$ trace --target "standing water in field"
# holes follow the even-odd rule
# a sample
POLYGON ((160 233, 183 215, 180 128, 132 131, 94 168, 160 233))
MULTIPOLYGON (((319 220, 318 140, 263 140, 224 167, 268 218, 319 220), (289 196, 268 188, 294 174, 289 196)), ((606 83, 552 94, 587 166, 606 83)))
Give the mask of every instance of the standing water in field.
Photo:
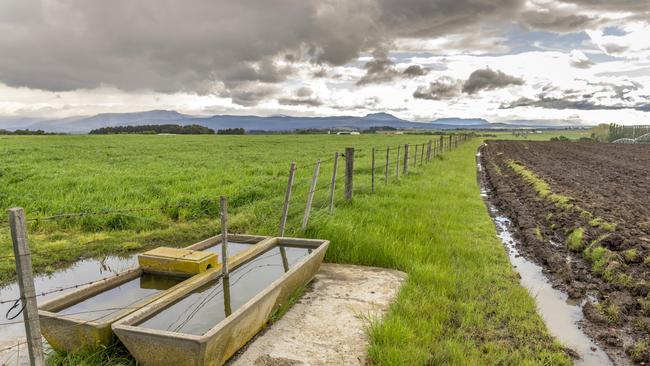
POLYGON ((527 289, 536 302, 538 312, 542 317, 550 333, 564 345, 577 353, 581 359, 575 360, 574 364, 580 366, 606 366, 613 365, 607 354, 590 338, 584 333, 578 324, 583 318, 582 308, 580 304, 571 303, 568 299, 568 295, 561 291, 554 288, 543 272, 542 267, 526 259, 520 255, 516 247, 517 242, 510 230, 510 220, 499 213, 497 209, 488 201, 488 193, 484 185, 479 151, 477 155, 477 162, 478 176, 481 188, 481 195, 495 224, 498 235, 506 249, 511 263, 521 278, 521 285, 527 289))

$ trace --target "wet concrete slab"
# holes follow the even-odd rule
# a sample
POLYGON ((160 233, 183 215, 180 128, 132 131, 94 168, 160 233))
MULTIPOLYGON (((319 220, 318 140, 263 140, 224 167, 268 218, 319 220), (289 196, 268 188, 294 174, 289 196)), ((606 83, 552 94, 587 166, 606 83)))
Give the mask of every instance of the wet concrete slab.
POLYGON ((331 264, 322 264, 321 268, 299 301, 282 318, 253 339, 229 361, 228 365, 246 366, 295 365, 365 365, 367 341, 364 330, 370 319, 376 319, 384 314, 397 294, 401 285, 406 279, 406 274, 395 270, 351 265, 331 264))

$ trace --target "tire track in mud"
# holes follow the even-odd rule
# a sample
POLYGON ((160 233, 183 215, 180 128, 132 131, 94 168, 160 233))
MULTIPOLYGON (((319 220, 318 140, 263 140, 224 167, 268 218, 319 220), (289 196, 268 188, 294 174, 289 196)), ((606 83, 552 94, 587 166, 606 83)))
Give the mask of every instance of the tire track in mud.
POLYGON ((600 341, 617 365, 650 361, 650 259, 650 228, 648 224, 650 203, 650 146, 551 142, 488 141, 481 156, 487 186, 491 190, 490 201, 512 220, 521 254, 543 266, 554 286, 567 292, 572 299, 584 302, 585 327, 589 335, 600 341), (567 198, 567 203, 555 201, 541 195, 536 179, 549 187, 552 193, 567 198), (530 174, 526 180, 521 170, 530 174))

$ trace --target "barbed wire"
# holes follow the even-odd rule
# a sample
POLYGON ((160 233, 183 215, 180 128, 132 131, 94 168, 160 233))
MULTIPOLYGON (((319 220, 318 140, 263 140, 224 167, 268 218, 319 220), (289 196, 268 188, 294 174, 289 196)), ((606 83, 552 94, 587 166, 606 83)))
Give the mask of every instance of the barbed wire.
MULTIPOLYGON (((62 213, 48 216, 31 218, 26 220, 28 222, 52 221, 61 219, 77 217, 114 215, 126 215, 137 219, 154 220, 153 218, 131 215, 127 214, 135 212, 160 211, 173 208, 175 209, 191 207, 186 203, 175 205, 168 205, 160 207, 155 207, 111 210, 91 211, 68 213, 62 213)), ((50 294, 89 285, 107 280, 120 274, 97 280, 56 289, 39 293, 36 297, 44 296, 50 294)), ((379 170, 385 173, 385 169, 397 165, 401 165, 402 161, 397 161, 393 163, 375 165, 374 170, 379 170)), ((308 191, 307 194, 315 194, 313 193, 331 189, 331 182, 321 187, 317 187, 308 191)), ((291 205, 287 216, 292 216, 303 211, 305 211, 295 204, 291 205)), ((50 251, 34 251, 25 255, 46 255, 54 253, 54 250, 50 251)), ((404 145, 400 144, 382 149, 375 148, 375 152, 390 150, 395 150, 404 145)), ((444 146, 437 146, 441 144, 436 143, 437 151, 434 152, 434 158, 444 152, 444 146)), ((311 178, 304 178, 294 182, 294 186, 304 184, 302 183, 311 182, 311 178)), ((423 143, 419 166, 422 166, 424 160, 423 156, 426 143, 423 143)), ((329 201, 323 207, 315 208, 311 207, 313 211, 318 211, 329 207, 329 201)), ((21 298, 9 300, 0 300, 0 304, 15 302, 21 298)), ((322 165, 325 162, 333 161, 334 157, 319 160, 322 165)), ((13 255, 0 256, 0 259, 16 259, 13 255)), ((414 155, 408 162, 413 161, 413 166, 417 166, 416 162, 417 156, 414 155)), ((376 176, 378 180, 384 181, 384 175, 380 174, 376 176)), ((343 179, 343 174, 337 174, 336 179, 343 179)), ((368 149, 356 149, 355 152, 360 152, 365 151, 368 149)), ((372 173, 373 167, 357 169, 367 169, 372 173)), ((457 146, 447 146, 448 150, 455 148, 457 146)), ((345 153, 340 153, 338 157, 344 157, 345 153)), ((8 221, 2 221, 0 224, 8 223, 8 221)), ((318 162, 309 165, 315 166, 318 162)), ((417 143, 411 146, 419 146, 417 143)))
MULTIPOLYGON (((56 293, 87 286, 97 283, 104 282, 111 279, 118 277, 124 274, 124 272, 115 274, 99 279, 73 285, 60 287, 50 290, 38 292, 32 297, 20 297, 12 299, 6 300, 0 300, 0 305, 14 302, 15 303, 23 299, 34 298, 45 296, 51 294, 56 293)), ((243 241, 239 240, 233 241, 235 243, 249 244, 250 243, 256 243, 264 239, 257 237, 253 238, 250 238, 243 241)), ((197 252, 196 250, 188 250, 188 252, 178 257, 180 259, 185 258, 197 252)), ((221 242, 218 242, 213 245, 214 246, 222 244, 221 242)), ((234 233, 230 233, 230 235, 239 235, 234 233)))
POLYGON ((27 340, 20 342, 14 345, 10 346, 0 349, 0 353, 4 352, 13 348, 18 347, 22 345, 27 344, 27 340))

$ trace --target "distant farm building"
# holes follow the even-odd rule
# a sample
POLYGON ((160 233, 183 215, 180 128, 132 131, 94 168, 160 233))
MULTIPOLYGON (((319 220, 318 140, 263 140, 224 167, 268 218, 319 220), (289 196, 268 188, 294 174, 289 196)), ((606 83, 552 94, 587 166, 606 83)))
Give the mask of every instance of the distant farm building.
POLYGON ((360 135, 360 132, 356 131, 341 131, 337 132, 337 135, 360 135))

